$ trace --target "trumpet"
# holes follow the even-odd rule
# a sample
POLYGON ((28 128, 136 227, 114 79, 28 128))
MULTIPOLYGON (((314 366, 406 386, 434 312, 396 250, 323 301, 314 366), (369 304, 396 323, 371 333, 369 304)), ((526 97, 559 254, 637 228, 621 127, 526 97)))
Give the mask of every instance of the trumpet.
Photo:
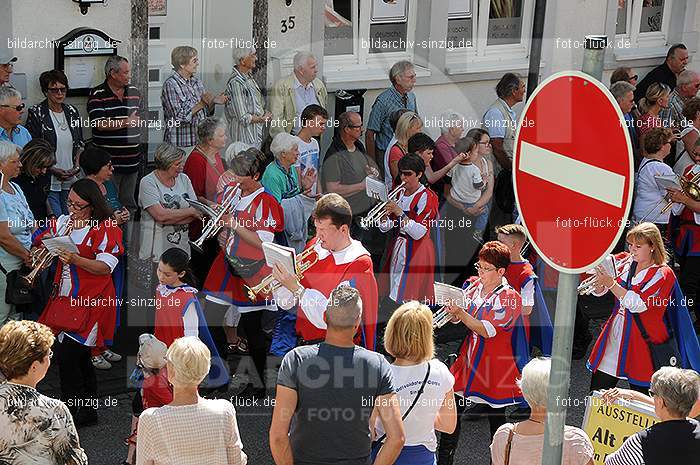
MULTIPOLYGON (((253 287, 245 286, 247 295, 251 301, 255 301, 260 294, 270 294, 281 286, 281 283, 275 279, 272 273, 262 279, 260 283, 253 287)), ((301 280, 306 271, 318 262, 318 256, 312 246, 296 256, 295 261, 295 266, 297 278, 301 280), (314 258, 309 258, 312 254, 314 258)))
POLYGON ((238 202, 236 198, 240 191, 240 187, 236 186, 223 197, 221 205, 213 208, 195 199, 186 199, 192 208, 193 207, 201 212, 209 218, 206 222, 201 235, 196 241, 189 241, 191 247, 203 254, 202 246, 205 240, 216 236, 222 228, 221 220, 223 216, 234 212, 238 202))
MULTIPOLYGON (((452 316, 447 310, 448 306, 446 305, 440 308, 433 316, 433 329, 439 329, 446 325, 448 322, 452 321, 452 316)), ((465 289, 463 291, 464 294, 471 292, 476 289, 476 286, 481 282, 477 280, 471 284, 465 289)))
MULTIPOLYGON (((578 295, 589 295, 593 293, 597 284, 597 278, 595 274, 594 274, 581 282, 577 288, 578 295)), ((615 271, 614 280, 621 276, 626 265, 632 262, 633 257, 630 255, 622 260, 614 266, 615 271)))
MULTIPOLYGON (((700 200, 700 173, 698 173, 693 175, 692 179, 688 179, 684 176, 680 176, 678 180, 680 185, 681 189, 687 196, 696 201, 700 200)), ((665 213, 673 206, 673 201, 667 198, 667 204, 662 208, 661 213, 665 213)))
MULTIPOLYGON (((49 267, 55 255, 44 246, 33 251, 31 256, 32 266, 31 264, 32 270, 26 275, 22 276, 22 279, 26 282, 28 286, 32 287, 37 276, 45 269, 49 267)), ((63 236, 68 235, 72 232, 73 226, 72 218, 70 217, 56 232, 52 237, 63 236)))
POLYGON ((379 223, 387 213, 385 207, 391 202, 397 202, 404 194, 406 189, 405 186, 406 182, 403 182, 387 194, 387 200, 379 203, 370 210, 365 217, 360 220, 360 228, 367 230, 374 224, 379 223))

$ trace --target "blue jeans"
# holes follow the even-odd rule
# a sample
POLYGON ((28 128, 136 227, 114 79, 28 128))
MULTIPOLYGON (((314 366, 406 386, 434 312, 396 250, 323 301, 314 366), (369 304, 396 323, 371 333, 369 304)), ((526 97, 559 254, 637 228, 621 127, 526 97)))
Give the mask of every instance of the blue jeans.
POLYGON ((69 190, 62 190, 60 191, 50 191, 48 195, 48 200, 50 208, 52 213, 57 216, 64 215, 68 214, 67 202, 69 190))
MULTIPOLYGON (((472 223, 474 228, 476 232, 481 233, 486 229, 488 222, 491 206, 490 201, 485 207, 483 212, 477 216, 473 217, 472 223)), ((476 203, 461 202, 462 206, 468 208, 473 207, 476 203)))

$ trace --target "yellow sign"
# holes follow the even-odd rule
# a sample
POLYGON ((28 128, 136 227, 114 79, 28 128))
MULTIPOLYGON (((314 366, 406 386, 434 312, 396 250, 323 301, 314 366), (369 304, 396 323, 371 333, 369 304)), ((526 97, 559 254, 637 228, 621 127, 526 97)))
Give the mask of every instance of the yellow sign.
POLYGON ((596 391, 586 399, 586 410, 584 416, 582 428, 590 438, 594 449, 594 464, 599 465, 604 465, 606 457, 619 449, 626 438, 659 422, 651 406, 633 401, 619 401, 615 404, 609 405, 602 401, 600 393, 596 391))

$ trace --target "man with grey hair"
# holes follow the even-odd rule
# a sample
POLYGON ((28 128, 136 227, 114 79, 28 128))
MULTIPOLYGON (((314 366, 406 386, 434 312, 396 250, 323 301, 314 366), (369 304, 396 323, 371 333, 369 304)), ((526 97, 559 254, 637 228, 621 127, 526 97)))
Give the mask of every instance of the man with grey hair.
POLYGON ((295 54, 293 61, 294 71, 288 76, 276 82, 272 89, 269 107, 272 115, 270 130, 270 136, 274 138, 278 133, 285 132, 297 135, 301 128, 301 114, 308 105, 317 104, 324 108, 327 108, 327 91, 325 86, 318 76, 317 61, 312 53, 301 51, 295 54))
POLYGON ((229 99, 225 106, 225 114, 228 121, 228 130, 229 140, 241 142, 258 149, 262 147, 264 125, 270 121, 272 115, 269 111, 265 111, 265 106, 262 94, 258 85, 253 77, 252 72, 256 66, 257 56, 255 48, 243 48, 239 47, 233 49, 232 55, 234 64, 232 73, 227 83, 224 93, 229 99))
POLYGON ((13 87, 10 83, 10 78, 13 71, 13 67, 15 62, 17 62, 17 57, 8 49, 4 47, 0 47, 0 87, 6 86, 9 87, 13 87))
POLYGON ((20 92, 12 87, 6 86, 0 86, 0 140, 10 141, 21 148, 33 139, 27 129, 21 125, 21 117, 25 108, 25 104, 23 104, 20 92))
POLYGON ((131 66, 127 59, 117 54, 108 58, 105 64, 106 81, 92 89, 88 98, 87 107, 94 145, 110 154, 114 170, 113 179, 119 194, 120 203, 128 209, 132 218, 136 211, 135 193, 137 186, 138 171, 142 156, 141 137, 141 119, 138 113, 141 100, 141 96, 137 88, 130 84, 131 76, 131 66))
POLYGON ((373 408, 377 409, 387 436, 373 463, 377 465, 393 464, 402 449, 405 435, 389 365, 384 356, 355 345, 353 340, 362 319, 362 303, 358 289, 347 286, 339 286, 330 293, 325 315, 327 326, 325 341, 318 344, 297 347, 285 355, 278 374, 276 399, 270 431, 270 446, 275 464, 300 463, 342 463, 348 465, 363 465, 370 462, 369 456, 371 440, 369 421, 373 408))
POLYGON ((402 60, 394 64, 389 71, 389 76, 392 86, 380 93, 373 104, 367 124, 365 143, 368 155, 380 166, 384 166, 384 160, 376 158, 383 156, 394 134, 390 124, 390 117, 396 110, 405 109, 418 113, 416 97, 413 91, 416 81, 416 74, 414 65, 408 61, 402 60))
POLYGON ((618 81, 611 85, 610 91, 618 104, 625 119, 625 123, 627 127, 632 144, 635 164, 638 162, 640 156, 639 147, 639 138, 635 126, 632 112, 635 106, 634 95, 635 86, 626 81, 618 81))
POLYGON ((603 399, 611 400, 619 397, 653 404, 656 415, 661 421, 627 438, 619 449, 605 459, 605 465, 632 465, 683 464, 697 463, 700 452, 700 422, 688 417, 698 413, 694 408, 700 397, 700 375, 693 370, 668 367, 662 367, 652 375, 649 393, 651 397, 631 391, 614 389, 605 393, 603 399))
POLYGON ((691 98, 695 97, 700 89, 700 74, 695 71, 689 70, 684 70, 678 75, 676 87, 670 94, 668 107, 661 110, 659 116, 664 123, 664 127, 672 127, 680 130, 689 124, 683 116, 682 112, 685 105, 691 98))

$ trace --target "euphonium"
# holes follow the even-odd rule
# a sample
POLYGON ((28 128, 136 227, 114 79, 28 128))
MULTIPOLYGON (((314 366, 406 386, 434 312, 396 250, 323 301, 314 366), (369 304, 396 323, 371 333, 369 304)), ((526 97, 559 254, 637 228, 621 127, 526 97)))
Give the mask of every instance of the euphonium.
MULTIPOLYGON (((593 293, 597 284, 597 278, 595 274, 587 278, 580 283, 577 289, 579 295, 589 295, 593 293)), ((627 264, 631 263, 633 258, 631 254, 626 257, 626 258, 615 264, 615 274, 612 278, 617 279, 621 275, 624 269, 627 264)))
MULTIPOLYGON (((33 286, 36 278, 43 270, 49 267, 55 255, 44 246, 33 251, 31 256, 32 264, 32 270, 22 278, 29 286, 33 286)), ((72 216, 69 218, 54 235, 49 237, 55 237, 68 235, 72 232, 73 226, 72 216)))
MULTIPOLYGON (((276 280, 272 274, 269 274, 261 280, 259 284, 253 287, 245 286, 248 297, 251 301, 255 301, 259 294, 270 294, 282 285, 276 280)), ((318 262, 318 256, 312 246, 295 256, 295 265, 297 278, 301 280, 305 272, 315 264, 318 262), (307 260, 312 253, 314 257, 307 260)))
POLYGON ((403 182, 387 194, 387 200, 374 206, 360 222, 360 227, 365 230, 369 229, 373 225, 378 224, 387 213, 385 207, 391 202, 397 202, 403 195, 405 191, 405 182, 403 182))
POLYGON ((225 215, 230 214, 235 210, 237 204, 236 197, 240 191, 240 187, 236 186, 227 193, 222 200, 222 202, 218 207, 212 208, 197 200, 193 199, 187 199, 187 202, 193 207, 200 211, 209 218, 205 224, 201 235, 196 241, 188 241, 192 247, 199 252, 203 254, 202 246, 204 241, 212 237, 215 237, 222 228, 221 220, 225 215))
MULTIPOLYGON (((452 316, 447 310, 448 306, 444 305, 433 316, 433 328, 436 329, 442 328, 445 325, 452 320, 452 316)), ((476 280, 466 288, 462 291, 466 296, 466 294, 475 290, 477 285, 480 284, 480 280, 476 280)))

